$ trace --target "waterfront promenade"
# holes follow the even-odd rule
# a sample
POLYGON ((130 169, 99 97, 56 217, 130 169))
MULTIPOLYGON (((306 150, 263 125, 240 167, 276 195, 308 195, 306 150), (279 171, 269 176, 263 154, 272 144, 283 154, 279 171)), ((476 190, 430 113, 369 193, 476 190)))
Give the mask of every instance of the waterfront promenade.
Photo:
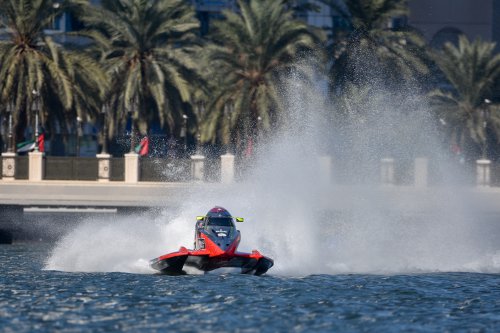
POLYGON ((110 182, 104 183, 93 181, 27 181, 17 180, 15 181, 0 181, 0 205, 43 206, 105 207, 136 207, 177 206, 188 197, 190 193, 199 187, 208 185, 192 183, 146 182, 131 184, 123 182, 110 182))
MULTIPOLYGON (((230 191, 245 201, 252 192, 252 185, 244 183, 223 184, 219 183, 187 182, 140 182, 133 184, 122 182, 72 181, 51 181, 45 180, 36 182, 26 180, 4 181, 0 180, 0 206, 10 206, 31 207, 41 206, 64 207, 104 207, 127 208, 177 208, 195 194, 203 193, 215 199, 223 197, 224 192, 230 191)), ((460 209, 466 207, 472 210, 479 210, 485 212, 500 213, 500 187, 423 187, 389 185, 369 186, 350 186, 333 184, 317 188, 310 199, 322 210, 333 211, 354 211, 375 208, 379 210, 414 213, 423 213, 441 210, 445 207, 460 209)))
POLYGON ((117 214, 121 216, 144 213, 150 211, 155 215, 159 208, 174 212, 191 200, 198 202, 200 197, 205 197, 206 205, 226 205, 228 198, 236 197, 243 202, 250 202, 253 208, 260 209, 272 203, 286 214, 297 205, 305 207, 315 214, 325 217, 330 214, 346 214, 354 217, 358 214, 380 218, 411 216, 444 216, 451 220, 464 214, 482 216, 489 213, 492 217, 500 215, 500 187, 427 187, 384 185, 360 186, 350 186, 326 183, 320 187, 305 190, 296 184, 277 190, 269 189, 274 196, 262 198, 262 185, 234 182, 229 184, 202 182, 140 182, 131 184, 124 182, 68 181, 56 181, 0 180, 0 243, 11 243, 13 231, 18 235, 29 235, 36 238, 62 230, 79 221, 82 217, 98 214, 117 214))

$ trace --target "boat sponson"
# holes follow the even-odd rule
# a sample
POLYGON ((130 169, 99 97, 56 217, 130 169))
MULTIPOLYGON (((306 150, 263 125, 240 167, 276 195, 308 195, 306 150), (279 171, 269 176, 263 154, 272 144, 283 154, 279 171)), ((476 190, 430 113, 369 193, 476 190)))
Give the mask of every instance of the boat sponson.
POLYGON ((210 255, 209 251, 201 250, 189 250, 182 247, 179 251, 167 254, 163 256, 151 260, 150 264, 152 268, 166 274, 183 274, 183 265, 196 268, 203 271, 209 271, 224 267, 232 267, 241 268, 243 273, 247 274, 254 273, 258 275, 264 274, 267 270, 273 266, 273 260, 265 257, 255 250, 250 253, 241 253, 237 252, 229 253, 225 252, 214 255, 210 255))

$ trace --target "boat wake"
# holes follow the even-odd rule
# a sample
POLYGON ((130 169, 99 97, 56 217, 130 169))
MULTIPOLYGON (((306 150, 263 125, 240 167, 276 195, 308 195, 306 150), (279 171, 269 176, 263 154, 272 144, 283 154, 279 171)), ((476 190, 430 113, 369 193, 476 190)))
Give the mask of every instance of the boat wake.
POLYGON ((63 271, 152 273, 147 261, 162 254, 178 250, 181 245, 192 249, 195 221, 195 216, 202 214, 215 204, 225 204, 236 215, 245 217, 245 223, 237 224, 242 236, 240 250, 246 252, 256 249, 276 260, 271 275, 283 275, 304 276, 312 274, 340 274, 353 273, 398 274, 429 272, 475 272, 500 273, 500 247, 497 240, 500 235, 500 223, 486 218, 469 219, 462 214, 426 215, 410 215, 386 214, 373 208, 349 214, 342 214, 326 211, 315 206, 315 202, 322 193, 309 191, 296 191, 281 187, 279 192, 252 187, 248 184, 239 184, 225 194, 217 192, 196 196, 184 204, 179 215, 172 217, 163 212, 156 217, 134 216, 109 219, 90 219, 79 225, 59 240, 46 261, 45 269, 63 271))

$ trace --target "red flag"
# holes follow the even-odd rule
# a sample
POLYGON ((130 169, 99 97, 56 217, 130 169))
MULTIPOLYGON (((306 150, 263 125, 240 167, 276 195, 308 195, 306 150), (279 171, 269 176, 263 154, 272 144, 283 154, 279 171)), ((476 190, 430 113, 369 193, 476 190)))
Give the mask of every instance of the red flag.
POLYGON ((145 156, 149 154, 149 141, 148 137, 145 137, 141 140, 140 144, 139 155, 141 156, 145 156))
POLYGON ((37 145, 38 143, 38 148, 39 152, 44 152, 44 133, 40 133, 42 134, 39 134, 38 139, 37 145))
POLYGON ((454 142, 451 146, 451 150, 454 154, 458 154, 457 155, 461 153, 461 149, 460 146, 455 143, 454 142))
POLYGON ((253 140, 254 139, 250 138, 247 144, 246 151, 245 149, 244 156, 247 157, 251 157, 253 153, 253 140))

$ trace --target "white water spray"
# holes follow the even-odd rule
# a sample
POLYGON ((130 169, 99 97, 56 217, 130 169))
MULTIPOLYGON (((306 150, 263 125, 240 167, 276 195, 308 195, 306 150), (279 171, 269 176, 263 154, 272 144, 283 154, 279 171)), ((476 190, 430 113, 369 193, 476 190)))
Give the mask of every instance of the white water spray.
MULTIPOLYGON (((336 144, 335 137, 325 133, 323 117, 324 107, 323 94, 315 87, 309 87, 292 77, 286 91, 288 103, 288 123, 260 151, 253 168, 245 181, 226 188, 222 191, 216 187, 192 194, 179 210, 181 214, 172 217, 165 213, 152 219, 147 217, 130 217, 115 219, 88 220, 63 237, 57 244, 47 261, 45 268, 64 271, 116 271, 140 273, 149 273, 148 260, 177 249, 181 246, 192 247, 196 215, 202 215, 215 205, 223 206, 236 216, 244 216, 247 222, 237 225, 242 233, 241 252, 256 249, 275 260, 275 265, 268 274, 293 275, 352 273, 397 273, 455 271, 500 272, 500 250, 490 238, 485 240, 500 228, 486 229, 483 224, 471 224, 459 198, 451 199, 448 195, 440 211, 430 216, 412 216, 390 213, 385 209, 391 206, 377 191, 378 185, 363 186, 342 194, 343 187, 325 184, 318 171, 318 158, 322 152, 317 150, 336 144), (349 196, 355 201, 359 198, 361 208, 348 212, 334 212, 329 206, 333 197, 349 196)), ((371 175, 378 166, 369 163, 381 158, 372 149, 388 127, 387 122, 382 125, 369 118, 368 123, 357 129, 353 140, 362 139, 360 145, 352 144, 352 160, 359 162, 356 169, 360 178, 371 175)), ((391 105, 387 98, 372 98, 382 103, 385 111, 400 111, 403 105, 391 105)), ((397 119, 393 118, 392 128, 402 128, 397 119)), ((364 105, 376 109, 381 105, 364 105)), ((412 140, 405 137, 405 146, 412 140)), ((408 136, 408 132, 402 131, 401 136, 408 136)), ((425 129, 418 128, 422 132, 426 135, 425 129)), ((408 150, 419 150, 408 146, 408 150)), ((409 107, 416 105, 413 100, 409 107)))

